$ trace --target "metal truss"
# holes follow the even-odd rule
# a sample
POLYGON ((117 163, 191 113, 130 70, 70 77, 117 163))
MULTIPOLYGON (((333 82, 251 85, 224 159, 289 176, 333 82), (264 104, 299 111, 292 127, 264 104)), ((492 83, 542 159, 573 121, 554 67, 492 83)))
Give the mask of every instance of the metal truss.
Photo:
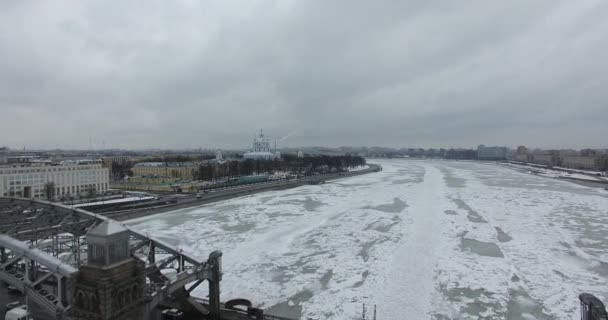
MULTIPOLYGON (((47 312, 59 319, 63 318, 70 306, 70 297, 66 282, 77 273, 78 267, 86 262, 87 245, 85 236, 87 231, 109 218, 94 213, 60 204, 28 199, 0 197, 0 279, 27 295, 47 312)), ((152 310, 159 305, 174 301, 176 296, 188 295, 206 279, 209 283, 209 309, 197 304, 194 299, 188 299, 191 305, 214 318, 219 317, 220 304, 219 297, 219 283, 221 279, 221 252, 217 251, 211 253, 207 261, 202 261, 163 241, 150 237, 128 227, 124 226, 129 231, 131 251, 133 256, 145 262, 147 282, 146 295, 147 310, 152 310), (175 277, 167 277, 161 270, 171 268, 177 273, 175 277)))

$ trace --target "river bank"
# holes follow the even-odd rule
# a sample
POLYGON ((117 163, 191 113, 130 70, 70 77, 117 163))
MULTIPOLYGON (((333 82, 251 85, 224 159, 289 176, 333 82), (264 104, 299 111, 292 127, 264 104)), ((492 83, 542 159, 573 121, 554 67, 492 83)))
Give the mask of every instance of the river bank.
POLYGON ((211 203, 263 192, 270 191, 283 190, 311 184, 320 184, 329 181, 381 171, 382 167, 375 164, 368 164, 368 168, 360 170, 338 173, 333 173, 315 176, 312 176, 294 180, 281 181, 274 183, 256 184, 243 187, 217 191, 213 193, 204 194, 199 200, 193 195, 184 197, 176 204, 170 204, 154 207, 111 212, 105 213, 105 215, 118 221, 124 221, 167 212, 171 211, 199 206, 211 203))
POLYGON ((567 172, 563 170, 555 170, 542 167, 519 164, 508 162, 501 163, 496 163, 500 166, 521 172, 552 179, 556 179, 570 182, 589 187, 600 188, 604 188, 608 187, 608 181, 605 177, 587 174, 567 172))

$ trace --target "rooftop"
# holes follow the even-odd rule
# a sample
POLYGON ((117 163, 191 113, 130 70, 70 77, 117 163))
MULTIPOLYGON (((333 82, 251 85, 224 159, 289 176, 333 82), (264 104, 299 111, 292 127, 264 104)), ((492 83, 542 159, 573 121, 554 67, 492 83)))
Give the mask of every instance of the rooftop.
POLYGON ((113 220, 106 220, 89 231, 86 235, 91 235, 95 236, 106 237, 117 234, 127 231, 127 229, 117 222, 113 220))

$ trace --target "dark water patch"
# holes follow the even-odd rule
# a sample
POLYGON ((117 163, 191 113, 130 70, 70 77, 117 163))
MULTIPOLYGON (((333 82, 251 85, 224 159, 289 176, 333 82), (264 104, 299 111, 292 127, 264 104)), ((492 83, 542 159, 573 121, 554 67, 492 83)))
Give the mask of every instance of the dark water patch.
POLYGON ((354 284, 353 284, 352 288, 356 288, 360 287, 364 284, 366 280, 369 275, 369 271, 367 270, 363 272, 361 276, 362 276, 362 279, 358 281, 354 284))
POLYGON ((309 196, 308 196, 303 199, 298 199, 288 200, 277 202, 270 205, 274 205, 273 206, 289 204, 294 205, 302 205, 306 211, 310 211, 308 212, 314 211, 318 208, 326 204, 324 203, 313 199, 309 196))
POLYGON ((361 256, 365 262, 367 262, 369 258, 369 250, 377 241, 376 240, 372 241, 363 243, 362 247, 359 252, 357 256, 361 256))
POLYGON ((497 232, 497 240, 501 242, 508 242, 512 240, 513 240, 513 238, 502 230, 500 227, 495 227, 495 229, 497 232))
POLYGON ((333 275, 333 269, 329 269, 320 279, 319 282, 321 283, 322 287, 324 290, 328 288, 329 283, 333 275))
POLYGON ((399 224, 399 222, 398 221, 390 224, 381 225, 374 227, 374 230, 384 233, 386 233, 390 231, 393 227, 399 224))
POLYGON ((465 188, 466 186, 466 180, 462 178, 454 176, 451 171, 445 169, 445 168, 441 168, 443 169, 440 169, 444 176, 444 180, 446 184, 449 188, 465 188))
POLYGON ((448 215, 458 215, 458 213, 456 211, 452 210, 445 210, 444 213, 448 215))
MULTIPOLYGON (((482 288, 478 289, 464 288, 454 288, 446 290, 445 288, 440 288, 440 289, 449 301, 465 303, 465 305, 460 308, 459 315, 469 315, 476 319, 504 319, 505 312, 504 309, 494 297, 495 293, 486 290, 482 288), (488 318, 484 317, 489 314, 493 315, 488 318), (485 301, 492 301, 490 302, 483 302, 485 301)), ((438 317, 437 319, 446 319, 443 314, 442 317, 438 317)), ((468 319, 470 317, 463 317, 468 319)), ((447 317, 449 319, 453 318, 447 317)))
POLYGON ((389 232, 392 228, 400 223, 401 219, 399 216, 394 216, 394 217, 390 219, 391 223, 384 221, 389 219, 381 219, 377 221, 375 221, 369 224, 363 229, 362 230, 364 231, 373 230, 384 233, 389 232))
POLYGON ((266 313, 277 316, 289 318, 294 319, 301 319, 302 315, 302 306, 301 304, 309 300, 313 297, 313 292, 309 290, 303 290, 290 297, 287 301, 282 302, 271 307, 266 309, 266 313), (290 306, 290 301, 291 303, 294 306, 290 306))
POLYGON ((506 320, 516 320, 533 318, 539 320, 548 320, 554 318, 543 312, 543 305, 532 299, 526 291, 520 288, 514 290, 510 290, 509 294, 510 296, 507 306, 506 320))
POLYGON ((515 274, 513 274, 512 278, 511 276, 511 281, 514 282, 519 282, 520 280, 520 278, 515 274))
POLYGON ((469 221, 476 223, 487 223, 487 221, 478 213, 471 208, 467 203, 460 199, 452 199, 455 204, 461 209, 467 211, 467 217, 469 221))
POLYGON ((376 206, 367 206, 362 208, 365 209, 369 209, 390 213, 399 213, 403 211, 404 209, 408 207, 407 203, 402 200, 398 198, 394 198, 393 203, 389 204, 385 204, 376 206))
POLYGON ((472 239, 462 238, 461 241, 460 247, 462 251, 467 251, 483 256, 502 258, 504 258, 504 256, 497 244, 489 242, 484 242, 472 239))
POLYGON ((310 197, 306 197, 303 203, 304 205, 305 210, 310 211, 308 212, 314 211, 318 208, 324 205, 325 205, 325 203, 315 200, 314 200, 310 197))
POLYGON ((241 224, 233 225, 221 225, 221 227, 224 231, 242 233, 249 231, 255 228, 257 224, 253 223, 239 223, 241 224))
POLYGON ((289 282, 294 276, 294 275, 289 273, 289 268, 284 266, 272 266, 271 273, 270 271, 271 277, 271 281, 276 283, 285 284, 289 282))
POLYGON ((358 256, 362 257, 365 262, 367 262, 369 258, 369 250, 375 245, 386 241, 390 238, 383 237, 383 238, 372 240, 374 241, 365 242, 361 245, 361 249, 358 254, 358 256))

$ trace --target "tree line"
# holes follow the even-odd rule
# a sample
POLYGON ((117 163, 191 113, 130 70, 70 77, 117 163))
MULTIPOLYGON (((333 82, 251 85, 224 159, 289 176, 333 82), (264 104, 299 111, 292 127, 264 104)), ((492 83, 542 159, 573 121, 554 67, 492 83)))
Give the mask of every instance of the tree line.
POLYGON ((285 154, 281 160, 276 159, 270 160, 255 160, 251 159, 239 160, 229 160, 222 163, 208 163, 200 165, 197 176, 198 180, 211 180, 225 178, 258 174, 270 174, 276 172, 287 172, 308 175, 318 172, 338 172, 345 171, 351 168, 365 165, 366 161, 363 157, 351 155, 342 155, 336 156, 320 155, 306 156, 300 159, 295 155, 285 154))

